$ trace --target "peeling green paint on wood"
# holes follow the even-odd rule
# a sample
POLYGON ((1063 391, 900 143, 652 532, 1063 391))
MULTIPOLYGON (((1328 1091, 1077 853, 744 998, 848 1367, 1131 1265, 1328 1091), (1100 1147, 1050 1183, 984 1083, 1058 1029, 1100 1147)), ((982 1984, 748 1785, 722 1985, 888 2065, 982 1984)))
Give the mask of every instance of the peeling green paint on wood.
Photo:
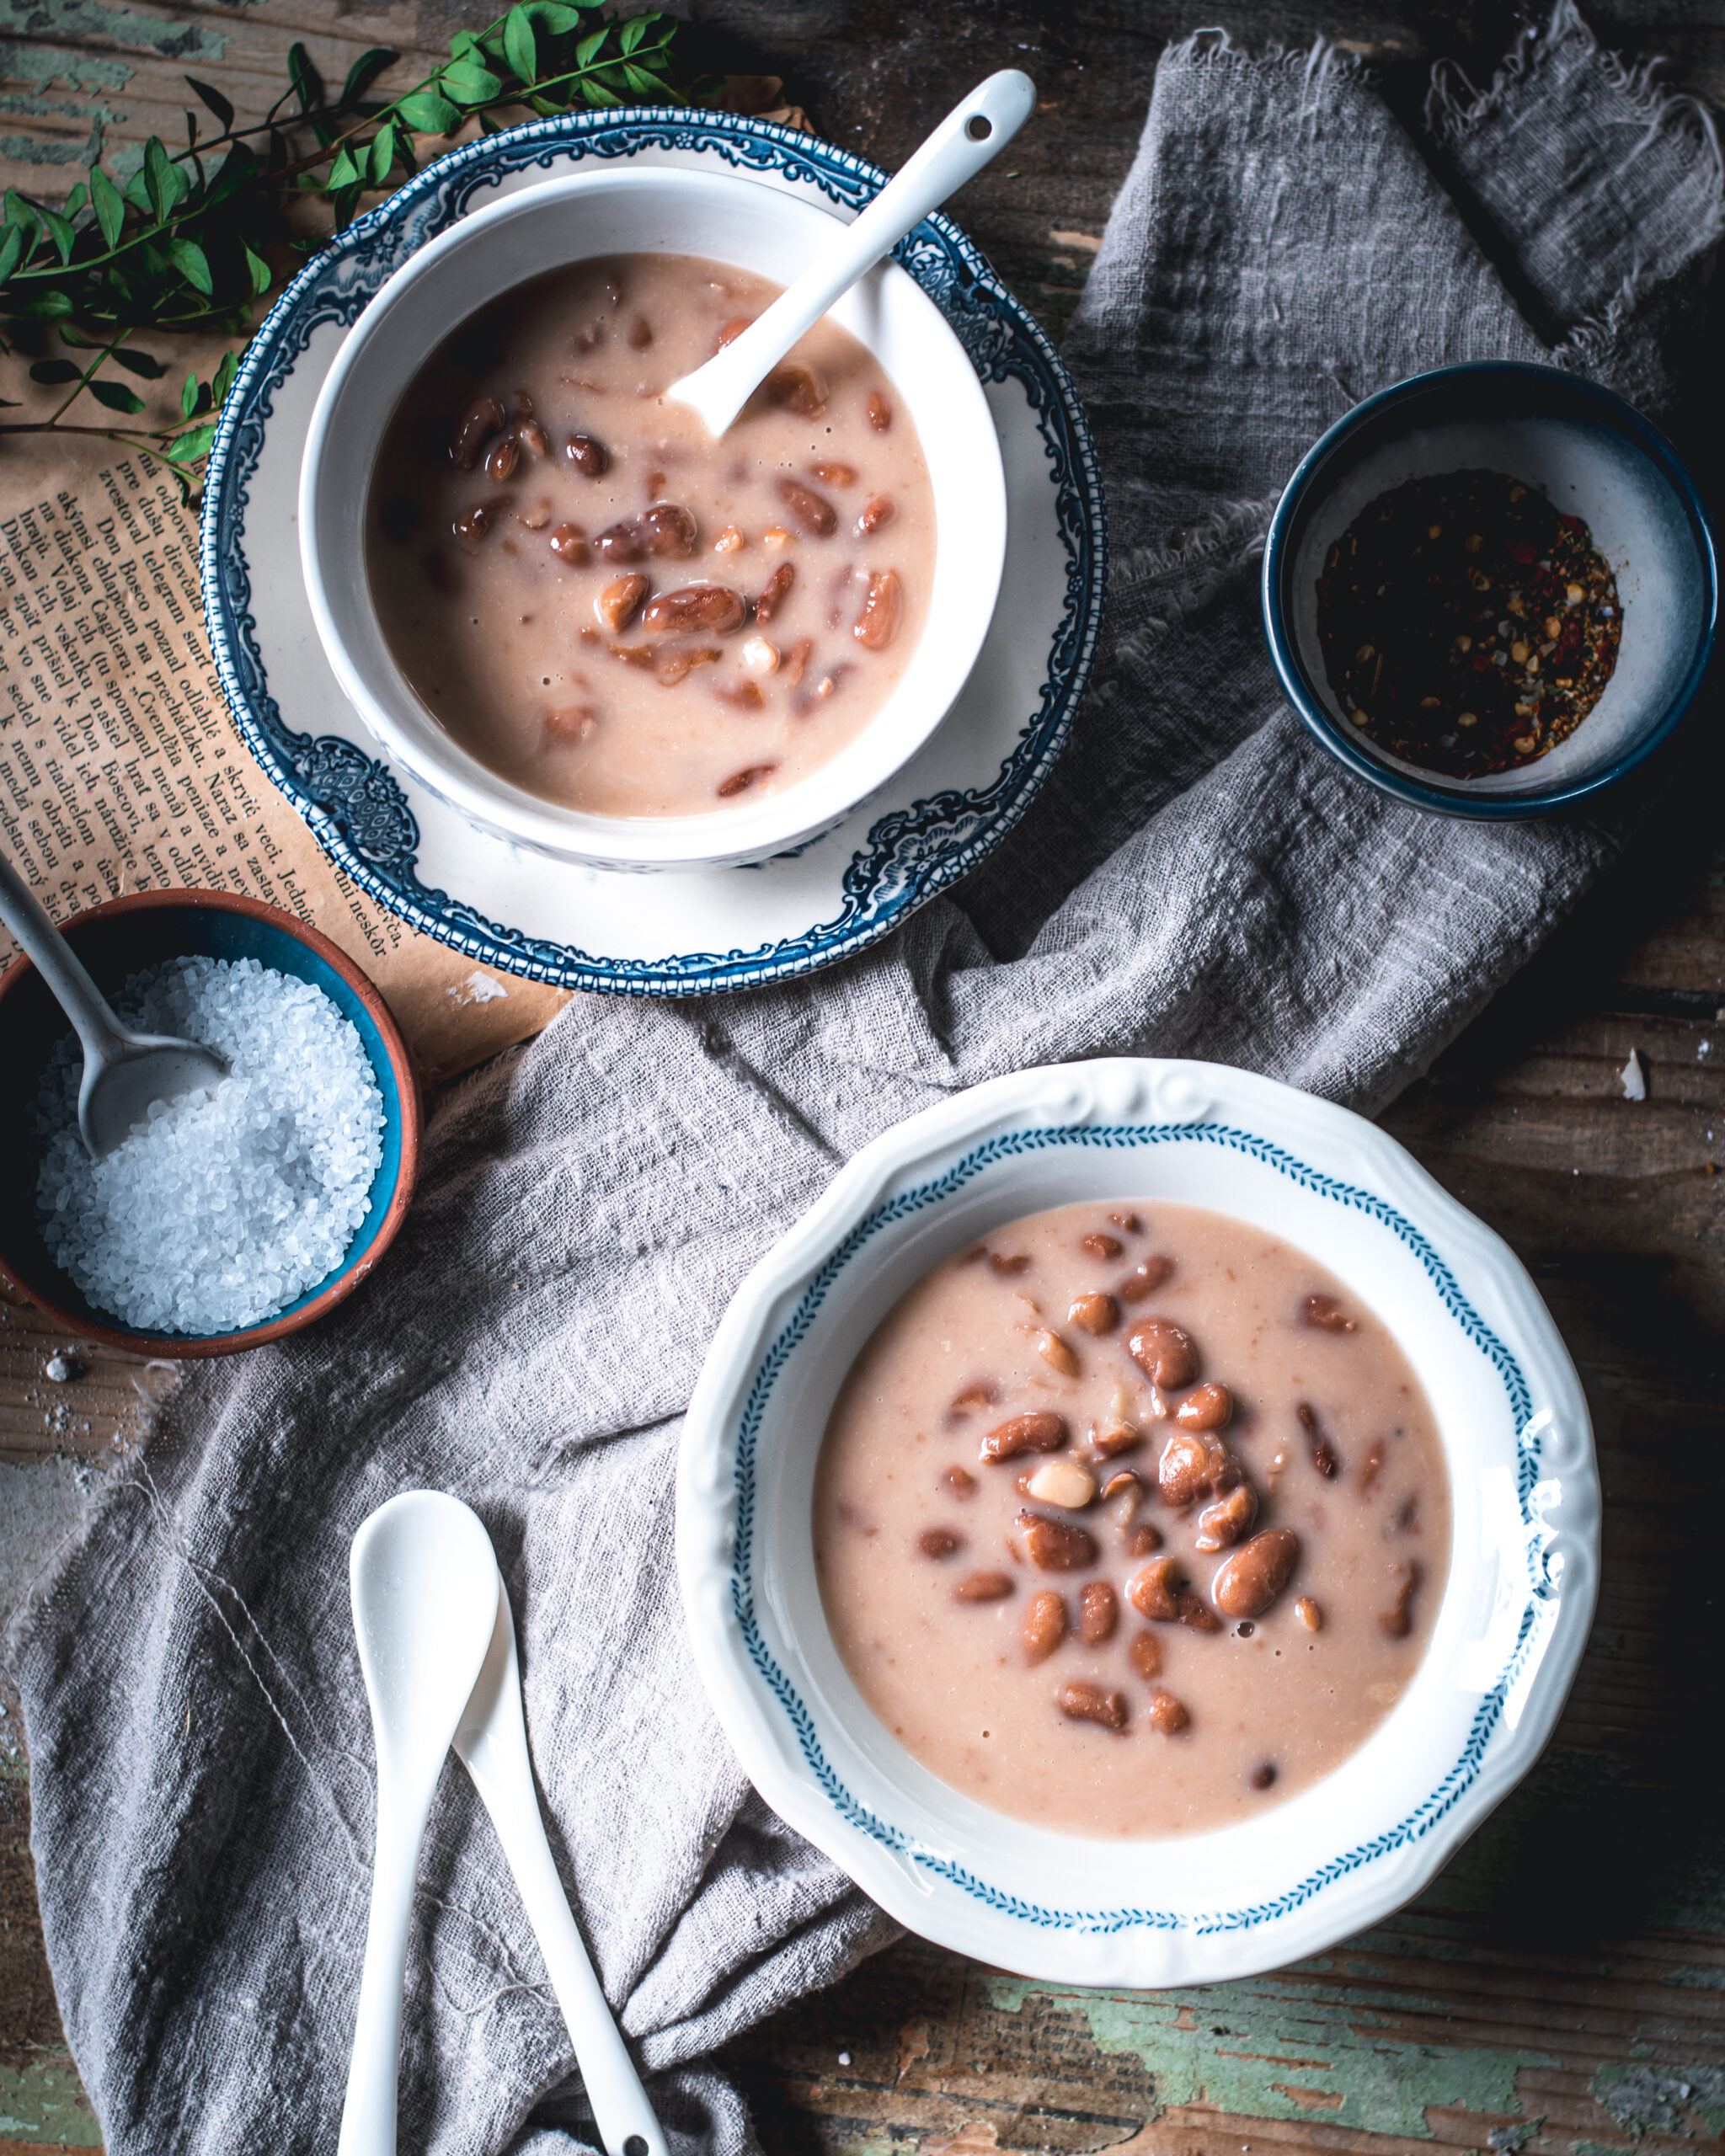
POLYGON ((86 55, 74 51, 0 39, 0 79, 28 84, 35 93, 45 93, 56 81, 70 90, 122 90, 136 71, 122 61, 86 55))
POLYGON ((100 0, 0 0, 0 31, 14 36, 45 37, 61 40, 79 39, 152 51, 166 59, 218 61, 231 40, 220 31, 156 18, 102 4, 100 0))
POLYGON ((1226 2112, 1432 2139, 1427 2107, 1513 2116, 1524 2109, 1515 2089, 1519 2069, 1561 2063, 1546 2052, 1455 2048, 1374 2038, 1381 1997, 1369 2002, 1341 1987, 1314 1987, 1268 1978, 1159 1993, 1055 1993, 1013 1979, 990 1979, 990 1996, 999 2011, 1017 2012, 1033 1991, 1085 2016, 1098 2049, 1135 2055, 1152 2075, 1160 2107, 1208 2105, 1226 2112))
POLYGON ((1680 2068, 1607 2063, 1596 2072, 1589 2090, 1595 2100, 1637 2141, 1650 2129, 1694 2134, 1697 2120, 1715 2135, 1725 2127, 1725 2068, 1712 2064, 1680 2068))
POLYGON ((68 2054, 49 2054, 18 2069, 0 2066, 0 2142, 25 2140, 77 2149, 101 2148, 102 2138, 93 2114, 79 2084, 68 2054))

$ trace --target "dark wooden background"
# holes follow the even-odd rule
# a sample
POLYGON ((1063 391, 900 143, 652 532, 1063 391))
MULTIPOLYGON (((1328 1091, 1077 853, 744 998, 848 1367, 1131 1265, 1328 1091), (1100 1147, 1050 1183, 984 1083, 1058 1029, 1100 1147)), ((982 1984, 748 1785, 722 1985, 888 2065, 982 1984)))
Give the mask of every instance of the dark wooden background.
MULTIPOLYGON (((1725 1469, 1720 1380, 1725 1299, 1720 1165, 1725 1157, 1725 851, 1720 847, 1715 692, 1629 803, 1637 834, 1623 862, 1537 958, 1384 1118, 1445 1185, 1505 1235, 1533 1271, 1582 1369, 1596 1425, 1607 1497, 1603 1591, 1595 1631, 1568 1710, 1542 1764, 1410 1909, 1331 1955, 1252 1982, 1167 1994, 1057 1992, 909 1940, 734 2046, 728 2059, 753 2101, 772 2156, 978 2156, 998 2149, 1234 2156, 1274 2149, 1669 2152, 1725 2145, 1725 1848, 1718 1759, 1725 1469), (1633 1048, 1648 1072, 1648 1098, 1625 1099, 1617 1075, 1633 1048)), ((1378 65, 1398 110, 1417 113, 1434 57, 1451 55, 1482 83, 1525 18, 1498 0, 1354 8, 1085 0, 1039 8, 1014 0, 696 0, 692 11, 721 69, 778 75, 820 132, 892 167, 971 81, 1011 63, 1036 76, 1044 104, 1008 156, 953 205, 1012 284, 1058 334, 1078 295, 1140 130, 1156 56, 1167 38, 1215 22, 1252 45, 1327 37, 1378 65)), ((338 77, 351 51, 377 41, 425 51, 483 12, 459 0, 264 0, 253 7, 0 0, 0 178, 60 195, 72 175, 42 168, 87 139, 95 107, 112 143, 177 128, 183 67, 219 83, 244 110, 268 102, 294 35, 338 77)), ((36 1924, 16 1717, 0 1722, 0 2145, 21 2150, 99 2143, 61 2038, 36 1924)), ((95 1450, 136 1426, 129 1371, 99 1358, 79 1385, 56 1390, 40 1380, 52 1342, 25 1312, 0 1307, 0 1454, 15 1460, 95 1450)), ((1669 80, 1707 99, 1725 96, 1725 0, 1589 8, 1600 39, 1630 56, 1670 55, 1669 80)), ((1687 443, 1712 474, 1712 444, 1687 443)))

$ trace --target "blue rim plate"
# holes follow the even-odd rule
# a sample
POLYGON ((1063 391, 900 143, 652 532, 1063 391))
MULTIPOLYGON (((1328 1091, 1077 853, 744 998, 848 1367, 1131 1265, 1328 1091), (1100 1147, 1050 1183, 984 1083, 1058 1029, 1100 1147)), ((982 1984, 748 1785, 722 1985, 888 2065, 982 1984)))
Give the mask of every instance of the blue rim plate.
POLYGON ((844 216, 866 204, 886 176, 864 160, 773 124, 729 115, 644 107, 532 124, 450 152, 351 227, 293 281, 254 338, 222 416, 209 466, 200 539, 204 599, 216 666, 240 730, 270 779, 295 804, 329 857, 371 897, 408 922, 487 965, 563 987, 674 996, 755 985, 807 974, 868 947, 985 857, 1026 812, 1065 741, 1096 649, 1107 558, 1103 493, 1088 429, 1073 387, 1045 334, 956 226, 937 214, 902 242, 895 258, 939 307, 976 367, 1002 437, 1012 526, 1002 601, 973 680, 931 744, 874 799, 811 846, 752 869, 623 878, 529 857, 473 828, 389 766, 340 697, 308 628, 288 499, 316 389, 347 328, 399 263, 483 200, 590 157, 697 163, 709 157, 763 183, 810 193, 844 216))
POLYGON ((1396 383, 1361 401, 1327 431, 1301 460, 1285 488, 1272 520, 1264 549, 1261 591, 1266 640, 1284 695, 1310 731, 1353 772, 1395 797, 1429 810, 1479 821, 1543 816, 1587 799, 1632 771, 1668 737, 1691 704, 1712 661, 1718 615, 1718 565, 1710 518, 1691 477, 1664 435, 1608 388, 1559 369, 1514 361, 1477 361, 1435 369, 1396 383), (1477 792, 1464 783, 1426 785, 1407 766, 1376 757, 1334 718, 1300 662, 1290 626, 1296 560, 1306 526, 1355 457, 1396 435, 1462 415, 1483 418, 1567 419, 1604 430, 1639 455, 1669 489, 1694 547, 1701 602, 1690 651, 1659 712, 1618 755, 1598 770, 1535 791, 1510 795, 1477 792))

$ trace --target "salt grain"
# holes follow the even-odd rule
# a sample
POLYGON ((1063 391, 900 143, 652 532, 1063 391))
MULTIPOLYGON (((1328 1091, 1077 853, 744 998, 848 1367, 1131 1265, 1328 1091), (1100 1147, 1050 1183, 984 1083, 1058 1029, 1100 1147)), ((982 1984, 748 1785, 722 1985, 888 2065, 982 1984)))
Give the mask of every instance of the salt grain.
POLYGON ((91 1303, 132 1328, 206 1337, 258 1325, 306 1294, 339 1267, 371 1209, 369 1192, 381 1160, 384 1117, 381 1094, 358 1032, 319 988, 247 958, 232 963, 199 957, 178 958, 131 978, 114 1005, 123 1022, 142 1032, 192 1038, 227 1057, 231 1075, 215 1089, 152 1104, 147 1120, 102 1161, 90 1159, 76 1123, 82 1054, 70 1034, 56 1047, 38 1095, 32 1122, 40 1155, 35 1203, 44 1243, 91 1303))

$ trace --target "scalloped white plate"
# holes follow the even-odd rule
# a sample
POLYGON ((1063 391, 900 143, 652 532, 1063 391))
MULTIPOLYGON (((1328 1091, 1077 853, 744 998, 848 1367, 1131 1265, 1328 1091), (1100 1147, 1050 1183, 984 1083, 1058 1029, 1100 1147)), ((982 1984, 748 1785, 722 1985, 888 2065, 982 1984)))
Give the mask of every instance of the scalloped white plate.
POLYGON ((903 1123, 867 1148, 746 1279, 717 1333, 688 1414, 678 1481, 678 1554, 692 1649, 716 1710, 761 1795, 895 1917, 928 1939, 1045 1982, 1146 1988, 1238 1977, 1321 1951, 1407 1902, 1534 1763, 1554 1727, 1585 1644, 1597 1590, 1600 1497, 1586 1404, 1572 1362, 1527 1273, 1501 1240, 1446 1194, 1395 1140, 1353 1113, 1261 1077, 1202 1063, 1117 1059, 1033 1070, 981 1086, 903 1123), (1454 1551, 1429 1649, 1404 1695, 1362 1748, 1320 1782, 1251 1820, 1204 1834, 1131 1842, 1092 1840, 1037 1828, 977 1805, 930 1774, 879 1723, 838 1658, 823 1616, 812 1559, 811 1508, 815 1458, 833 1398, 857 1351, 896 1298, 938 1259, 1027 1211, 1100 1197, 1199 1203, 1258 1224, 1312 1254, 1385 1320, 1407 1354, 1434 1408, 1452 1481, 1454 1551))
POLYGON ((328 854, 376 900, 425 931, 493 967, 564 986, 648 995, 694 995, 805 974, 868 947, 985 857, 1021 819, 1064 744, 1092 662, 1100 614, 1106 553, 1102 488, 1081 405, 1049 339, 958 227, 937 215, 918 227, 894 256, 939 308, 975 366, 1000 440, 1008 497, 1008 547, 994 623, 969 681, 934 735, 878 794, 816 841, 753 867, 638 875, 558 862, 483 831, 388 759, 344 698, 318 638, 301 574, 296 521, 300 462, 318 390, 358 314, 397 267, 468 211, 542 179, 597 163, 718 167, 850 218, 885 177, 849 153, 772 124, 724 115, 649 107, 536 123, 452 151, 348 229, 293 281, 253 340, 222 418, 206 481, 202 584, 214 654, 236 722, 269 776, 295 804, 328 854))

